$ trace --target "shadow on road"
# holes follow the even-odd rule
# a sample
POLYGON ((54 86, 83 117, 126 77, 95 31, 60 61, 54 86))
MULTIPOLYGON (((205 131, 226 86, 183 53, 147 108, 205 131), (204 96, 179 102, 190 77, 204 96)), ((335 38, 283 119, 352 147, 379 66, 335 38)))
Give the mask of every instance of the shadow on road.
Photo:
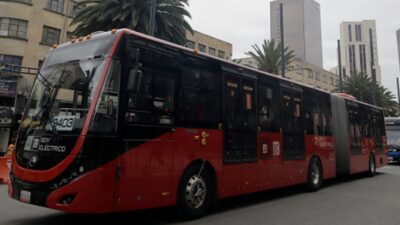
MULTIPOLYGON (((114 224, 121 225, 130 224, 128 225, 137 224, 143 225, 150 224, 158 225, 165 224, 174 224, 183 222, 177 217, 175 208, 171 207, 172 208, 152 209, 126 213, 99 215, 82 215, 63 213, 62 212, 45 216, 39 216, 31 218, 21 217, 20 219, 12 221, 12 224, 21 225, 30 225, 34 224, 43 225, 87 225, 91 224, 100 225, 105 225, 114 224)), ((216 215, 233 210, 273 201, 284 199, 295 195, 307 193, 304 184, 296 186, 263 192, 225 199, 220 202, 217 210, 212 213, 212 214, 216 215)), ((346 183, 349 183, 357 181, 361 179, 367 179, 365 174, 359 174, 357 175, 349 176, 326 181, 324 181, 323 189, 346 183)), ((384 176, 384 173, 377 173, 376 176, 384 176)))

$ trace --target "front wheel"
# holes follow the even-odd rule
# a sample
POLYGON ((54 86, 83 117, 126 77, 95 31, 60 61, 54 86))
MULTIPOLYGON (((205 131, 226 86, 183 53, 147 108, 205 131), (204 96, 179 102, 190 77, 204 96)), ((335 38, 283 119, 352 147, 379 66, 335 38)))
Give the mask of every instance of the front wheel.
POLYGON ((308 169, 308 176, 307 187, 309 191, 315 191, 319 190, 322 184, 322 176, 323 178, 321 166, 319 161, 317 157, 313 157, 310 161, 308 169))
POLYGON ((369 158, 369 169, 368 174, 370 177, 374 177, 376 173, 376 165, 375 158, 373 154, 371 154, 369 158))
POLYGON ((178 191, 178 200, 177 204, 179 216, 182 218, 189 219, 200 217, 204 215, 208 212, 211 207, 213 198, 212 181, 211 177, 207 170, 203 169, 198 166, 194 166, 187 169, 184 173, 181 180, 178 191))

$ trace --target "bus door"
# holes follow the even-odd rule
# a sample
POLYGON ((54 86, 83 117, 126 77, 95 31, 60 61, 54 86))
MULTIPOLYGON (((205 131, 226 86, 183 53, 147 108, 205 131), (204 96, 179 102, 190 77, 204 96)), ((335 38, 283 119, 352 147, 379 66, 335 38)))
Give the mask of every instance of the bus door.
POLYGON ((283 160, 291 160, 304 159, 305 155, 304 131, 303 116, 303 94, 301 88, 293 86, 291 87, 281 84, 281 96, 282 100, 281 119, 282 123, 283 143, 283 160))
POLYGON ((239 188, 240 192, 246 192, 250 191, 257 181, 258 177, 258 172, 256 165, 248 164, 244 166, 242 164, 257 161, 257 138, 256 115, 256 83, 254 79, 225 74, 224 85, 224 108, 225 112, 224 131, 224 161, 225 165, 224 176, 224 183, 229 185, 223 189, 235 189, 234 192, 239 188))
POLYGON ((124 111, 122 117, 122 130, 121 134, 124 147, 118 164, 117 173, 117 190, 115 196, 115 204, 117 210, 121 210, 135 206, 142 208, 151 207, 158 207, 167 205, 171 202, 172 184, 172 176, 174 149, 175 142, 174 129, 174 114, 175 84, 176 78, 171 74, 153 68, 147 67, 143 62, 143 68, 137 72, 130 73, 127 83, 130 87, 126 92, 126 97, 124 111))

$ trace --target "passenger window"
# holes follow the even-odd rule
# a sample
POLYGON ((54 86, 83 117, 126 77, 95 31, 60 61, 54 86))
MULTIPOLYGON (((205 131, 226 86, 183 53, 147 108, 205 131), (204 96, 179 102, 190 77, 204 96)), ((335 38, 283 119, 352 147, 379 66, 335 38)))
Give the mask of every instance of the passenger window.
POLYGON ((352 107, 353 106, 348 106, 349 115, 349 126, 351 139, 352 141, 351 150, 353 154, 361 154, 361 118, 358 106, 352 107))
POLYGON ((262 129, 266 131, 277 132, 279 131, 279 108, 277 100, 280 101, 277 98, 276 94, 276 90, 271 87, 264 85, 259 85, 258 93, 259 101, 258 99, 259 105, 258 111, 259 113, 259 123, 262 129))
POLYGON ((144 69, 142 76, 138 78, 142 82, 138 82, 139 86, 137 90, 129 93, 128 100, 128 111, 125 116, 125 121, 130 123, 156 125, 168 125, 173 124, 174 102, 174 78, 170 75, 144 69))
POLYGON ((189 126, 205 127, 207 128, 211 127, 216 128, 221 121, 221 107, 219 89, 221 76, 218 76, 217 71, 212 70, 212 68, 206 68, 198 66, 194 65, 185 66, 182 71, 183 75, 180 103, 179 119, 180 123, 189 126))

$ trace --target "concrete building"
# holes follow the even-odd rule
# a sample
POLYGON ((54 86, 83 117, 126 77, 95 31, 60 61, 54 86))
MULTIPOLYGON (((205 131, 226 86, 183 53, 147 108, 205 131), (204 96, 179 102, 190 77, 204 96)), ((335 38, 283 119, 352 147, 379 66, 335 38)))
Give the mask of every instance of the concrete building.
MULTIPOLYGON (((304 61, 301 59, 296 58, 288 67, 285 74, 285 77, 294 81, 312 86, 326 91, 333 92, 339 84, 339 76, 336 74, 314 65, 304 61)), ((257 69, 257 63, 252 57, 245 58, 235 59, 232 61, 245 66, 257 69)))
POLYGON ((399 68, 400 66, 400 29, 398 30, 397 30, 396 34, 397 32, 397 41, 398 47, 399 61, 399 68))
POLYGON ((359 22, 345 22, 341 23, 340 28, 341 52, 342 65, 343 73, 344 77, 348 76, 356 71, 367 74, 367 76, 372 77, 372 69, 374 66, 376 73, 376 81, 381 85, 381 69, 379 64, 378 53, 377 38, 376 25, 375 20, 366 20, 359 22))
POLYGON ((230 60, 232 57, 232 50, 233 52, 232 44, 227 42, 197 31, 194 31, 193 35, 189 32, 186 33, 187 42, 186 47, 192 48, 193 49, 197 49, 201 52, 205 53, 222 58, 230 60))
POLYGON ((319 3, 313 0, 277 0, 271 2, 270 6, 271 38, 280 43, 281 36, 280 29, 280 13, 279 6, 281 2, 283 4, 284 30, 284 39, 285 47, 289 47, 289 49, 294 51, 296 58, 300 58, 304 61, 319 67, 323 68, 322 42, 321 25, 321 15, 319 3))

